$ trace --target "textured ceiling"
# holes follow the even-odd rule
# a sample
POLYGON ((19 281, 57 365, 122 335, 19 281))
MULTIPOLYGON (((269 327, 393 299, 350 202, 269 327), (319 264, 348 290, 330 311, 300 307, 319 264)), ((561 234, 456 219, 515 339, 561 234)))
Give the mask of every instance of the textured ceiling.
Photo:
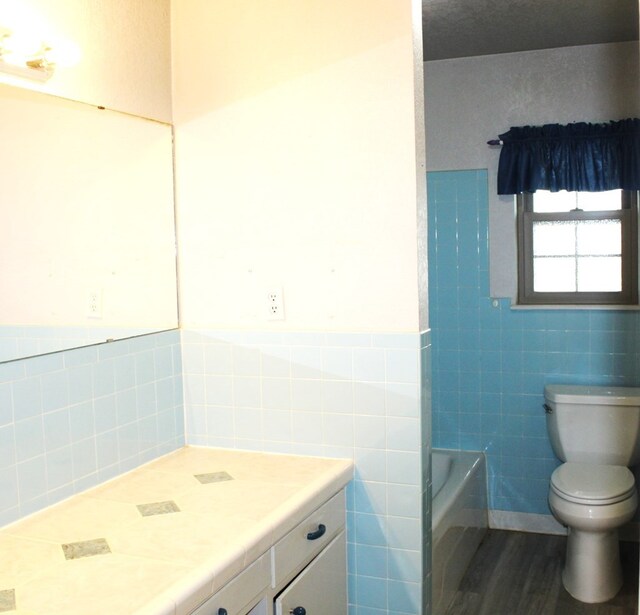
POLYGON ((600 43, 638 40, 638 0, 423 0, 424 60, 431 60, 600 43))

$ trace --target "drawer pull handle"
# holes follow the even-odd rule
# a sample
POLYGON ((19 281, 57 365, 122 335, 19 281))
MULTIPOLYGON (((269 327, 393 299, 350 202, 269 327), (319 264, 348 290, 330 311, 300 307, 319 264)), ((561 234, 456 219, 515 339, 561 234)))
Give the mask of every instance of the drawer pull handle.
MULTIPOLYGON (((319 524, 317 530, 313 532, 309 532, 307 535, 307 538, 309 541, 318 539, 324 535, 326 531, 326 526, 323 524, 319 524)), ((296 607, 303 609, 300 613, 295 613, 295 610, 293 611, 294 615, 304 615, 303 607, 296 607)))
POLYGON ((290 610, 290 614, 293 615, 306 615, 306 610, 303 606, 299 606, 290 610))
POLYGON ((228 613, 227 609, 221 607, 221 608, 218 609, 218 611, 217 615, 228 615, 228 613))

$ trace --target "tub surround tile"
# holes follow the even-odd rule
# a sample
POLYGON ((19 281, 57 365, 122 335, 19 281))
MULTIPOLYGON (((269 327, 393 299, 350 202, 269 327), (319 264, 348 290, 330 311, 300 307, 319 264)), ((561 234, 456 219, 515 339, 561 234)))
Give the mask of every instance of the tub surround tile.
POLYGON ((120 477, 0 530, 0 613, 4 602, 20 613, 32 615, 112 615, 119 612, 140 615, 188 613, 256 559, 349 481, 354 470, 351 460, 301 457, 217 449, 186 447, 120 477), (195 475, 216 475, 223 480, 202 484, 195 475), (142 494, 165 493, 166 497, 140 503, 142 494))

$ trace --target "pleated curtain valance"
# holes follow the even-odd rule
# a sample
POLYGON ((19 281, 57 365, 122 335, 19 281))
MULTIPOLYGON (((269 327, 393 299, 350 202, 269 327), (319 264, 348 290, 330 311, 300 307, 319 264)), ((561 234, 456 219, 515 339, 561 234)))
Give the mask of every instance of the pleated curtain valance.
POLYGON ((566 125, 550 124, 542 126, 513 127, 499 137, 502 142, 498 174, 498 195, 532 193, 539 189, 555 192, 562 190, 597 192, 616 189, 640 190, 640 119, 633 118, 599 124, 577 123, 566 125))

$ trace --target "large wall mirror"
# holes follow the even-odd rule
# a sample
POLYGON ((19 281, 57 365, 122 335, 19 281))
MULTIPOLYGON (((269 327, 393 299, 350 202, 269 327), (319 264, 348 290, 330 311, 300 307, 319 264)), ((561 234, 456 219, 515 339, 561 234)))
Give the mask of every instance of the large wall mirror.
POLYGON ((2 171, 0 194, 2 221, 0 228, 0 362, 178 327, 173 191, 172 132, 169 125, 7 85, 0 85, 0 167, 2 171))

